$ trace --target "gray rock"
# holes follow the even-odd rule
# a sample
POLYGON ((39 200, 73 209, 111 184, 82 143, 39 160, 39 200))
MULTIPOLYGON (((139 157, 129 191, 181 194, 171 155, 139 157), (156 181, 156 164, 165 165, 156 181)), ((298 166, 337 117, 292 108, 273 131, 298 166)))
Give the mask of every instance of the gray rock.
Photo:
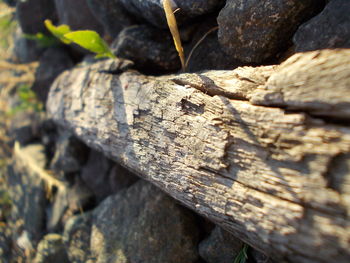
POLYGON ((198 256, 196 247, 198 238, 198 230, 194 219, 191 213, 183 208, 177 205, 174 201, 152 185, 143 181, 139 181, 127 189, 105 199, 93 213, 94 216, 92 229, 91 244, 92 255, 97 258, 97 262, 102 263, 107 262, 111 263, 124 262, 145 262, 150 263, 157 262, 162 263, 195 262, 198 256))
POLYGON ((199 253, 202 258, 208 263, 232 263, 235 259, 241 249, 244 243, 238 239, 231 234, 217 226, 216 226, 208 238, 203 241, 199 245, 199 253))
POLYGON ((69 263, 69 261, 64 245, 62 241, 62 236, 61 236, 57 234, 48 234, 42 239, 38 245, 37 252, 36 257, 35 255, 34 263, 69 263))
POLYGON ((62 131, 57 141, 55 154, 51 163, 51 169, 59 173, 72 173, 80 171, 81 167, 86 161, 88 154, 88 150, 87 146, 77 139, 74 135, 67 131, 62 131))
POLYGON ((168 30, 163 30, 144 25, 139 26, 134 26, 123 29, 111 46, 117 56, 121 58, 129 59, 135 63, 135 68, 143 72, 148 73, 158 74, 165 71, 171 71, 180 69, 181 65, 175 48, 173 42, 171 34, 168 30))
POLYGON ((132 16, 128 14, 128 13, 121 4, 119 0, 87 0, 87 2, 90 7, 90 9, 93 14, 100 22, 104 27, 105 31, 110 35, 113 40, 123 28, 133 25, 135 22, 132 16))
MULTIPOLYGON (((138 0, 120 0, 123 4, 125 8, 135 16, 144 18, 147 21, 155 26, 163 28, 167 28, 165 16, 162 3, 162 0, 146 0, 142 1, 138 0)), ((206 14, 211 13, 217 10, 223 5, 224 1, 222 0, 172 0, 177 6, 180 10, 176 14, 177 23, 181 25, 198 16, 206 14)))
POLYGON ((91 213, 86 213, 76 216, 70 218, 65 225, 63 239, 68 255, 69 261, 76 263, 86 263, 90 258, 91 260, 90 253, 90 239, 91 235, 92 215, 91 213))
POLYGON ((350 1, 344 0, 332 0, 321 13, 307 22, 300 26, 293 39, 296 46, 296 51, 299 52, 310 51, 319 49, 334 48, 350 48, 350 1))
POLYGON ((17 1, 16 10, 18 21, 21 27, 23 32, 27 34, 35 34, 39 32, 47 32, 44 23, 44 19, 51 19, 54 23, 57 19, 57 17, 54 0, 20 0, 22 1, 17 1))
POLYGON ((102 34, 103 30, 102 26, 97 20, 91 12, 86 0, 54 0, 55 2, 59 20, 59 24, 66 24, 70 26, 72 30, 84 30, 86 29, 93 30, 102 34))
POLYGON ((40 58, 39 65, 36 71, 35 76, 35 81, 32 87, 32 90, 35 91, 39 99, 45 104, 46 101, 50 86, 56 77, 65 70, 69 69, 74 65, 72 60, 64 48, 60 47, 52 48, 47 49, 40 58))
POLYGON ((16 228, 16 232, 27 231, 31 242, 35 243, 40 240, 44 229, 45 209, 46 201, 45 186, 43 181, 38 173, 37 169, 44 169, 46 164, 46 157, 44 153, 44 146, 37 144, 33 144, 16 150, 14 156, 14 160, 13 164, 9 166, 8 172, 9 192, 12 201, 11 220, 10 220, 16 228))
POLYGON ((94 150, 91 150, 87 162, 82 169, 81 173, 81 177, 85 184, 88 185, 95 195, 98 201, 104 200, 104 198, 112 193, 111 186, 108 180, 109 174, 112 167, 112 162, 106 158, 103 154, 94 150))
POLYGON ((220 12, 218 18, 219 30, 218 34, 220 43, 224 49, 226 53, 237 59, 250 63, 260 63, 267 59, 275 57, 278 52, 286 50, 291 44, 291 39, 300 24, 308 18, 311 17, 320 6, 322 1, 314 0, 288 0, 284 1, 276 0, 269 0, 265 1, 257 0, 227 0, 226 5, 220 12))

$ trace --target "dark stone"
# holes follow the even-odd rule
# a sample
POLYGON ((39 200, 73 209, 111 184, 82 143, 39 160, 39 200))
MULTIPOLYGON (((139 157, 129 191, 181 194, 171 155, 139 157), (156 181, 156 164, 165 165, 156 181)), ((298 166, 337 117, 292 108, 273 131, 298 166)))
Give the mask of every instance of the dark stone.
POLYGON ((13 141, 18 141, 21 145, 25 145, 39 138, 40 130, 40 116, 38 113, 28 110, 24 111, 20 111, 14 114, 11 120, 9 130, 9 134, 13 141))
POLYGON ((63 239, 67 252, 70 261, 76 263, 85 263, 89 260, 90 256, 90 240, 91 236, 92 214, 90 213, 86 213, 72 217, 66 222, 64 230, 63 239))
POLYGON ((3 3, 4 1, 7 5, 12 6, 16 6, 17 0, 3 0, 3 3))
POLYGON ((54 0, 55 2, 59 20, 59 24, 65 24, 69 25, 72 30, 93 30, 101 34, 103 33, 102 25, 98 22, 91 12, 86 0, 54 0))
POLYGON ((220 12, 218 18, 219 30, 218 34, 220 42, 226 53, 237 59, 250 63, 260 63, 270 58, 274 58, 278 53, 287 49, 291 44, 291 40, 293 35, 301 23, 312 16, 324 1, 314 0, 288 0, 284 1, 276 0, 269 0, 265 1, 257 0, 227 0, 225 7, 220 12))
POLYGON ((104 27, 105 30, 110 36, 113 39, 118 35, 120 31, 126 27, 133 25, 135 22, 133 18, 128 13, 121 4, 119 0, 87 0, 87 2, 90 7, 92 13, 100 22, 104 27))
POLYGON ((232 263, 235 259, 241 249, 244 243, 238 239, 228 232, 224 230, 217 226, 211 233, 210 236, 199 244, 199 253, 202 258, 208 263, 232 263))
POLYGON ((38 245, 37 252, 36 257, 35 255, 34 263, 70 263, 64 245, 62 241, 62 236, 61 236, 57 234, 48 234, 42 239, 38 245))
POLYGON ((102 200, 109 195, 112 194, 111 186, 108 181, 109 173, 113 165, 111 161, 106 158, 103 154, 94 150, 91 150, 86 164, 82 169, 81 173, 81 177, 85 184, 92 190, 98 201, 102 200))
POLYGON ((54 0, 22 0, 17 2, 17 10, 16 12, 18 20, 23 32, 27 34, 35 34, 39 32, 47 32, 46 28, 44 24, 45 19, 49 19, 55 22, 57 18, 57 14, 56 12, 54 0))
POLYGON ((259 251, 254 249, 255 248, 250 248, 248 255, 248 259, 254 259, 249 261, 251 261, 255 263, 277 263, 274 261, 270 258, 264 254, 259 251))
POLYGON ((44 152, 44 147, 39 144, 32 144, 15 151, 13 165, 9 166, 8 171, 9 193, 12 201, 11 222, 15 227, 15 232, 22 233, 26 232, 30 242, 36 243, 41 238, 44 228, 46 198, 45 187, 44 183, 40 176, 37 172, 36 168, 44 169, 47 161, 44 152))
POLYGON ((1 263, 5 263, 10 262, 11 246, 11 237, 10 239, 11 234, 9 229, 8 226, 4 226, 0 225, 0 261, 1 263))
POLYGON ((36 71, 35 76, 35 81, 31 89, 36 93, 39 100, 45 104, 49 90, 50 86, 57 76, 65 70, 66 70, 74 66, 73 62, 63 47, 58 47, 52 48, 47 49, 40 58, 39 65, 36 71))
MULTIPOLYGON (((125 8, 135 16, 144 18, 147 21, 155 26, 163 28, 167 28, 167 25, 164 11, 162 3, 162 0, 146 0, 142 1, 136 0, 120 0, 123 4, 125 8)), ((176 16, 177 22, 180 25, 184 24, 190 20, 201 15, 211 13, 219 9, 223 4, 225 0, 196 0, 176 1, 172 1, 177 4, 177 8, 180 10, 176 12, 176 16)))
POLYGON ((204 23, 197 26, 192 40, 190 44, 185 45, 186 57, 189 58, 189 54, 193 49, 193 51, 188 63, 187 70, 189 72, 193 72, 205 70, 222 70, 224 69, 231 70, 239 66, 245 65, 242 62, 227 55, 223 50, 221 46, 218 41, 217 30, 216 18, 211 18, 204 23), (201 40, 204 36, 204 38, 201 42, 201 40), (210 30, 211 32, 207 34, 210 30), (196 49, 194 47, 197 45, 196 49))
POLYGON ((139 26, 134 26, 124 29, 113 43, 111 47, 116 55, 121 58, 128 59, 135 63, 135 68, 143 72, 157 74, 168 71, 173 71, 181 68, 181 66, 176 49, 175 49, 171 34, 168 30, 163 30, 144 25, 139 26))
POLYGON ((89 152, 87 146, 77 139, 74 135, 67 131, 63 131, 59 136, 58 140, 56 144, 56 149, 55 154, 51 163, 51 169, 59 173, 70 173, 79 172, 82 166, 86 161, 89 152))
POLYGON ((321 13, 307 22, 300 26, 293 39, 296 46, 296 51, 299 52, 330 48, 350 48, 350 1, 344 0, 332 0, 321 13))
POLYGON ((86 164, 82 169, 81 173, 81 177, 84 182, 93 192, 95 196, 98 203, 108 196, 114 194, 123 189, 128 187, 137 181, 138 177, 134 175, 126 169, 119 165, 114 163, 107 158, 101 153, 91 149, 88 160, 86 164))
POLYGON ((130 262, 139 263, 143 262, 152 263, 156 262, 162 263, 195 262, 198 258, 197 249, 198 231, 195 220, 192 213, 176 204, 172 199, 150 184, 143 181, 139 181, 127 189, 105 199, 93 213, 94 217, 93 222, 91 238, 91 245, 92 255, 97 257, 96 262, 130 262))
POLYGON ((14 54, 14 60, 19 63, 28 63, 39 60, 40 57, 45 50, 44 48, 40 47, 36 41, 27 39, 28 38, 23 37, 23 34, 19 26, 14 35, 14 45, 12 53, 14 54))
POLYGON ((41 142, 45 147, 45 152, 48 159, 48 160, 52 160, 53 157, 55 152, 55 148, 57 137, 58 137, 56 124, 54 123, 52 119, 43 119, 40 125, 40 135, 39 135, 41 142))
POLYGON ((118 164, 115 164, 110 172, 109 177, 109 184, 111 188, 112 193, 116 193, 124 189, 129 187, 138 181, 140 179, 135 175, 133 174, 125 168, 118 164))

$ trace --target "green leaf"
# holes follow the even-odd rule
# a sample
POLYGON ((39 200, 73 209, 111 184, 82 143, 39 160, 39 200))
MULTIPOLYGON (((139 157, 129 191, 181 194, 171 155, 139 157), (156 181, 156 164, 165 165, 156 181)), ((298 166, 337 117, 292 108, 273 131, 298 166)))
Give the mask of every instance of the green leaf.
POLYGON ((106 42, 101 38, 99 34, 94 31, 88 30, 82 30, 80 31, 76 31, 70 32, 64 35, 64 37, 72 42, 73 42, 90 51, 97 54, 96 57, 108 57, 115 58, 114 54, 111 52, 106 42))
POLYGON ((69 26, 67 25, 54 26, 51 21, 51 20, 46 19, 44 23, 47 28, 54 36, 60 40, 65 44, 70 44, 71 42, 69 39, 65 38, 65 34, 66 34, 72 31, 71 30, 69 26))
POLYGON ((74 43, 96 54, 96 58, 106 57, 115 58, 115 55, 112 53, 107 44, 100 36, 99 34, 94 31, 89 30, 71 31, 70 27, 67 25, 54 26, 50 20, 45 20, 45 25, 50 32, 57 38, 61 40, 63 43, 68 44, 74 43))
POLYGON ((243 246, 236 257, 234 261, 234 263, 245 263, 248 258, 247 252, 249 247, 247 244, 244 244, 243 246))
POLYGON ((44 47, 49 47, 57 45, 58 43, 57 39, 55 37, 51 36, 44 35, 44 34, 40 32, 36 34, 24 34, 24 37, 27 39, 34 40, 38 42, 39 46, 44 47))

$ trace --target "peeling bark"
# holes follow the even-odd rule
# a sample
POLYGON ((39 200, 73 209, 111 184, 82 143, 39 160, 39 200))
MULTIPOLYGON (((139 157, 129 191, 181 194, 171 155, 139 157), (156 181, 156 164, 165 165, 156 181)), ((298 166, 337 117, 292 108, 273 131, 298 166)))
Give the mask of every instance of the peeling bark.
POLYGON ((349 262, 350 256, 350 128, 347 122, 333 123, 326 118, 321 119, 314 116, 330 117, 336 116, 343 120, 349 120, 350 74, 350 55, 348 50, 321 51, 296 55, 278 67, 239 68, 233 71, 212 71, 200 74, 187 74, 157 77, 146 76, 127 69, 128 63, 124 61, 103 61, 87 67, 76 68, 61 75, 51 88, 47 107, 52 117, 58 124, 71 129, 85 142, 156 185, 187 206, 208 218, 248 243, 273 257, 293 262, 349 262), (318 73, 321 81, 317 83, 318 73))

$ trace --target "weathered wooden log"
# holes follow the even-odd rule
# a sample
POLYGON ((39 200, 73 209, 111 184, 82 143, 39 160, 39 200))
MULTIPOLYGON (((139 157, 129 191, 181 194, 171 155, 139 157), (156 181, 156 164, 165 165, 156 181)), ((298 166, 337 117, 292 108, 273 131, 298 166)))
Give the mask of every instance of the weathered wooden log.
POLYGON ((128 69, 127 61, 110 60, 83 67, 76 68, 61 75, 51 88, 47 107, 50 114, 57 123, 72 130, 85 142, 150 181, 187 206, 218 224, 253 246, 274 257, 292 262, 350 262, 350 129, 349 125, 350 79, 350 50, 345 50, 326 51, 298 54, 276 67, 241 68, 231 71, 211 71, 200 74, 187 74, 156 77, 146 76, 128 69), (321 73, 320 84, 315 80, 321 73))

